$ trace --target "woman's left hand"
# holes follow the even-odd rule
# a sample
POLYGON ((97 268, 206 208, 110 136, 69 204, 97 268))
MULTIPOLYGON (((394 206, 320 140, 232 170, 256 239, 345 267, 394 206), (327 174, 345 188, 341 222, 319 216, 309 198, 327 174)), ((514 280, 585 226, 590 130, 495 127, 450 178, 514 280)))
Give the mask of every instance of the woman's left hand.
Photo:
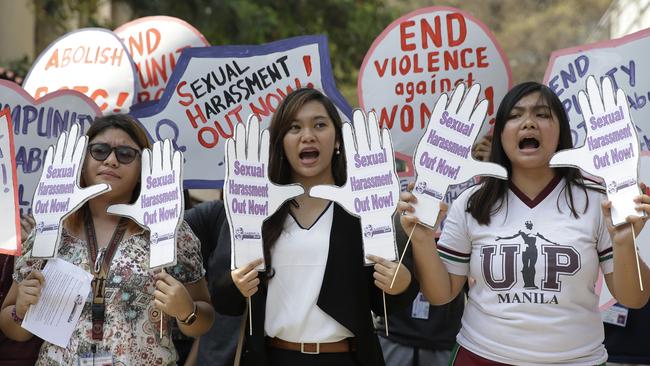
POLYGON ((194 310, 194 303, 191 296, 183 284, 167 273, 163 271, 155 274, 155 283, 156 289, 154 292, 154 305, 168 315, 182 320, 187 318, 194 310))
POLYGON ((374 255, 368 255, 367 258, 375 263, 373 276, 375 280, 375 285, 386 293, 392 295, 397 295, 405 291, 408 287, 411 281, 411 273, 406 267, 400 264, 399 272, 397 263, 385 259, 374 255), (392 288, 390 286, 396 271, 398 272, 392 288))
MULTIPOLYGON (((608 230, 614 243, 629 241, 634 241, 631 237, 632 233, 630 229, 630 225, 625 224, 617 226, 611 225, 611 209, 612 205, 611 201, 606 201, 602 203, 602 211, 608 226, 608 230)), ((635 208, 639 211, 645 212, 646 216, 628 216, 625 220, 633 225, 634 233, 637 237, 644 226, 646 221, 650 216, 650 196, 644 193, 634 199, 636 206, 635 208)), ((647 192, 647 188, 645 184, 641 183, 640 185, 642 192, 647 192)))

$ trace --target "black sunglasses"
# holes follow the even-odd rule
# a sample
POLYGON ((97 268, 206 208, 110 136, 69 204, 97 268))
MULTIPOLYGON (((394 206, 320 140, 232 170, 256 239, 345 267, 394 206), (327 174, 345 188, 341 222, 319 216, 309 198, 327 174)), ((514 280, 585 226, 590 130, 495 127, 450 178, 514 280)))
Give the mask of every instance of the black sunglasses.
POLYGON ((93 143, 88 146, 88 150, 90 154, 95 160, 100 161, 105 161, 110 155, 115 150, 115 156, 118 162, 122 164, 128 164, 134 161, 140 153, 140 151, 134 148, 127 146, 117 146, 113 147, 107 143, 93 143))

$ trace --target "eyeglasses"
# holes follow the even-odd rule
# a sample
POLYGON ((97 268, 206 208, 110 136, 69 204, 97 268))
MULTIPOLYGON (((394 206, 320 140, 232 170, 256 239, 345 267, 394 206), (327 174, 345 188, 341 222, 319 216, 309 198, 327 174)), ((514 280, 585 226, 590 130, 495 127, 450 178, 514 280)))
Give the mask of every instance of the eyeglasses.
POLYGON ((140 153, 140 151, 134 148, 127 146, 117 146, 113 147, 107 143, 95 143, 88 146, 88 150, 90 154, 95 160, 100 161, 105 161, 110 155, 114 150, 117 161, 123 164, 128 164, 134 161, 140 153))

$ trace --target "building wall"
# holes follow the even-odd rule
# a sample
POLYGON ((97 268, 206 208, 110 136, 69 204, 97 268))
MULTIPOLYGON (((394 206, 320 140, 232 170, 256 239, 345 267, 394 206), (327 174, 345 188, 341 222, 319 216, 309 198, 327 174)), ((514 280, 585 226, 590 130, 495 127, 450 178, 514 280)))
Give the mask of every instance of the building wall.
POLYGON ((616 0, 610 8, 610 30, 611 38, 619 38, 628 34, 633 33, 646 28, 650 28, 650 0, 616 0))
POLYGON ((35 57, 35 14, 31 0, 0 0, 0 16, 2 20, 0 23, 0 64, 7 64, 8 62, 20 59, 26 56, 31 60, 35 57))

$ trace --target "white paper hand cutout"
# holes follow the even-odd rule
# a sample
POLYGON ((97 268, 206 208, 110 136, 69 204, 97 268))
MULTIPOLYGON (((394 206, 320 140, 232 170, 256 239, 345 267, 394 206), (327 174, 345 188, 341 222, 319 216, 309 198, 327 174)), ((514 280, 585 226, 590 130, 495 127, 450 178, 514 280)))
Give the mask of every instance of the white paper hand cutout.
MULTIPOLYGON (((299 184, 287 185, 277 185, 269 181, 268 175, 269 161, 269 135, 268 130, 263 130, 260 138, 259 127, 259 120, 253 115, 249 115, 246 128, 242 122, 236 126, 234 139, 228 139, 226 143, 225 157, 226 163, 226 173, 224 181, 224 195, 225 207, 230 228, 231 240, 231 269, 244 266, 254 260, 263 258, 262 223, 269 217, 286 201, 304 193, 304 189, 299 184)), ((263 264, 256 269, 261 270, 265 268, 263 264)))
POLYGON ((60 241, 63 220, 90 199, 103 193, 110 191, 110 186, 106 184, 99 184, 83 188, 79 188, 79 180, 86 152, 87 136, 79 136, 79 124, 73 124, 68 132, 63 132, 58 138, 56 147, 52 146, 48 148, 40 180, 32 201, 32 209, 34 218, 36 222, 36 235, 31 256, 37 258, 54 258, 60 241))
POLYGON ((633 199, 641 193, 638 187, 638 178, 639 146, 635 127, 630 114, 627 99, 622 89, 618 89, 615 95, 611 80, 607 77, 602 80, 602 97, 595 77, 591 75, 586 81, 587 93, 580 91, 578 97, 580 106, 587 130, 585 144, 579 148, 559 151, 552 157, 549 166, 554 167, 567 166, 579 168, 591 175, 601 177, 605 181, 608 199, 612 201, 612 221, 613 225, 625 224, 625 218, 630 215, 644 215, 636 211, 633 199))
POLYGON ((109 206, 107 212, 111 214, 129 217, 150 231, 150 249, 149 268, 154 268, 173 265, 176 263, 176 233, 182 222, 184 207, 182 187, 182 166, 183 159, 181 151, 172 151, 172 145, 170 139, 154 142, 152 150, 146 149, 142 150, 141 171, 141 188, 140 195, 134 204, 118 204, 109 206))
POLYGON ((342 129, 347 165, 347 182, 342 186, 321 185, 310 188, 309 196, 333 200, 338 203, 354 216, 360 217, 363 234, 364 251, 365 255, 371 254, 391 260, 396 260, 395 236, 392 218, 399 200, 399 180, 395 171, 395 163, 390 135, 388 129, 379 130, 375 112, 369 112, 367 121, 363 112, 357 108, 353 115, 353 126, 349 123, 344 123, 342 129))
POLYGON ((413 192, 417 199, 415 206, 415 214, 423 224, 434 228, 439 211, 439 204, 443 200, 449 186, 461 183, 477 175, 487 175, 507 180, 507 170, 498 164, 475 160, 471 155, 472 146, 480 130, 488 108, 488 100, 483 100, 475 107, 480 91, 480 84, 474 84, 465 94, 465 85, 461 83, 455 88, 449 104, 447 94, 442 94, 436 103, 425 133, 418 145, 414 159, 414 165, 417 176, 413 192))

